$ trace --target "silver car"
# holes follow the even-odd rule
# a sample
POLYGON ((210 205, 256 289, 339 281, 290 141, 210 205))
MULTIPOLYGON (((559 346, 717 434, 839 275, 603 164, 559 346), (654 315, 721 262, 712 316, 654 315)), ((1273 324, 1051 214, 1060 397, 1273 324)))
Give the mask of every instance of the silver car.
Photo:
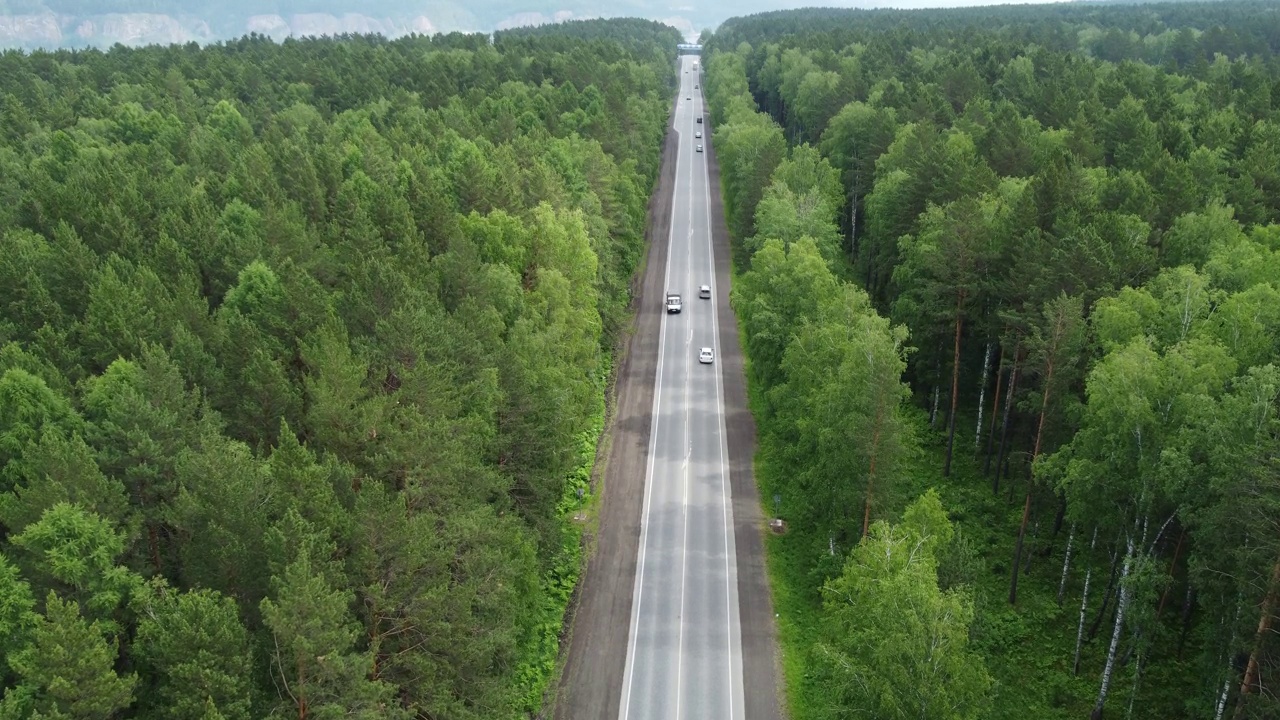
POLYGON ((699 361, 702 364, 711 364, 714 360, 714 353, 712 348, 708 347, 703 347, 700 352, 699 361))

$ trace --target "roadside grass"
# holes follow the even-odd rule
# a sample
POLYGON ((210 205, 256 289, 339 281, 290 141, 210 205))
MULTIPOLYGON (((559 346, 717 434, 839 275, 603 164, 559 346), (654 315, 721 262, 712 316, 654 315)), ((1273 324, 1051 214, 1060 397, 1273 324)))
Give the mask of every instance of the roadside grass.
POLYGON ((613 390, 614 364, 612 356, 606 353, 601 357, 599 402, 587 426, 578 436, 578 463, 568 475, 557 509, 560 520, 560 544, 540 583, 541 597, 517 677, 522 698, 521 709, 527 715, 554 708, 557 690, 566 659, 560 649, 569 636, 569 608, 592 549, 582 539, 594 537, 598 520, 609 441, 605 433, 607 415, 615 403, 606 401, 606 394, 613 390), (593 484, 593 477, 601 481, 593 484))

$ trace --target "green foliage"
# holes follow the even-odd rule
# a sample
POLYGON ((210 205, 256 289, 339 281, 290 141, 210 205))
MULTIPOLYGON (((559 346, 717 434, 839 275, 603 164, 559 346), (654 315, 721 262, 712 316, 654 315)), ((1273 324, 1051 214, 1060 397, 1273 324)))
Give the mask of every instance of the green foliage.
MULTIPOLYGON (((101 683, 110 714, 161 717, 337 716, 490 718, 537 712, 553 679, 564 613, 581 568, 579 512, 601 430, 606 372, 628 320, 633 274, 643 254, 648 193, 656 180, 669 113, 677 31, 656 23, 617 19, 477 36, 349 37, 278 44, 259 36, 213 45, 0 56, 0 239, 0 522, 0 658, 31 642, 39 599, 51 590, 111 636, 111 666, 138 673, 122 703, 101 683)), ((51 713, 41 682, 6 664, 0 682, 14 696, 1 714, 51 713)))
POLYGON ((20 368, 8 368, 0 378, 0 461, 4 461, 0 474, 0 485, 5 492, 11 489, 23 472, 23 458, 28 448, 37 441, 46 428, 73 431, 80 427, 81 421, 66 399, 51 390, 42 379, 20 368))
POLYGON ((117 563, 125 545, 125 538, 107 521, 74 505, 60 502, 46 510, 39 521, 30 525, 11 539, 13 546, 26 552, 18 558, 40 589, 59 592, 73 599, 78 614, 82 606, 92 617, 103 620, 103 630, 119 631, 110 618, 138 584, 138 577, 117 563))
POLYGON ((130 509, 123 485, 118 479, 104 475, 98 467, 93 451, 78 433, 66 438, 55 426, 45 430, 38 443, 28 447, 24 458, 26 466, 23 471, 26 484, 15 486, 11 494, 0 496, 0 521, 10 533, 16 534, 41 518, 46 510, 60 503, 74 504, 92 512, 113 523, 123 526, 130 518, 130 509))
MULTIPOLYGON (((4 557, 0 555, 0 647, 15 649, 23 647, 27 644, 32 631, 39 623, 39 615, 34 611, 35 599, 27 582, 21 578, 18 568, 13 565, 4 557)), ((8 652, 4 664, 0 669, 7 683, 12 666, 8 652)))
POLYGON ((107 720, 132 703, 137 680, 136 674, 120 675, 115 670, 116 644, 96 621, 88 622, 82 617, 76 601, 62 601, 51 590, 45 604, 45 613, 32 631, 30 643, 10 656, 9 663, 20 678, 20 684, 7 688, 0 709, 8 717, 41 717, 92 720, 107 720))
POLYGON ((235 603, 215 591, 201 590, 178 592, 158 582, 150 585, 135 601, 139 622, 134 645, 137 658, 147 669, 146 675, 157 678, 157 685, 144 696, 143 703, 154 717, 198 719, 214 716, 230 719, 251 717, 252 661, 248 634, 240 621, 235 603))
MULTIPOLYGON (((959 528, 958 539, 936 553, 939 587, 972 591, 971 647, 992 673, 990 717, 1074 717, 1127 712, 1135 718, 1267 716, 1277 651, 1266 632, 1280 606, 1274 533, 1278 300, 1276 147, 1276 17, 1265 3, 1245 2, 927 10, 923 11, 811 9, 734 18, 705 38, 706 85, 740 278, 733 295, 745 335, 753 405, 761 431, 760 482, 787 523, 787 535, 770 540, 772 570, 793 715, 838 714, 826 701, 853 687, 831 673, 818 682, 813 647, 830 642, 818 590, 843 570, 837 557, 852 544, 858 500, 891 519, 905 495, 936 485, 959 528), (884 497, 856 492, 869 478, 860 374, 847 375, 849 338, 824 307, 861 305, 828 277, 861 281, 867 306, 910 328, 911 353, 900 354, 899 398, 902 451, 884 497), (736 134, 768 149, 767 126, 788 144, 768 185, 733 143, 736 134), (840 183, 807 196, 793 170, 821 165, 828 162, 840 183), (936 461, 950 476, 942 483, 926 464, 936 461)), ((904 664, 882 659, 877 682, 904 664)), ((874 633, 848 650, 855 654, 887 633, 874 633)), ((893 716, 885 705, 867 714, 893 716)))
POLYGON ((951 543, 953 529, 936 493, 930 492, 908 507, 899 526, 878 521, 848 559, 841 575, 824 585, 823 640, 814 647, 815 681, 828 692, 828 704, 817 713, 823 717, 845 717, 851 714, 883 718, 983 718, 989 709, 991 680, 980 658, 968 646, 969 626, 973 618, 973 605, 966 589, 938 589, 936 552, 951 543))

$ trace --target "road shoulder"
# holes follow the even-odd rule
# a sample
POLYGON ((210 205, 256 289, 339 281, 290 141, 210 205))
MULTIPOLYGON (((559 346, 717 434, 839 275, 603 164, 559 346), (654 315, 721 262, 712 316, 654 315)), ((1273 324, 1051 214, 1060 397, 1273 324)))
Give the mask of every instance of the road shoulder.
POLYGON ((721 355, 725 418, 733 511, 746 720, 780 720, 785 716, 775 618, 765 559, 764 542, 765 524, 753 471, 753 461, 756 448, 756 427, 748 406, 743 351, 739 340, 738 325, 729 301, 732 254, 721 192, 718 164, 713 143, 705 142, 705 149, 711 202, 710 206, 721 355))
POLYGON ((647 253, 643 272, 633 295, 634 329, 620 358, 613 390, 604 457, 597 457, 597 468, 604 467, 603 478, 593 477, 593 492, 602 492, 596 535, 584 539, 590 554, 567 617, 568 645, 553 715, 558 720, 618 718, 631 615, 650 433, 660 324, 665 289, 662 285, 667 259, 679 134, 674 129, 675 103, 673 99, 657 185, 650 198, 646 230, 647 253))

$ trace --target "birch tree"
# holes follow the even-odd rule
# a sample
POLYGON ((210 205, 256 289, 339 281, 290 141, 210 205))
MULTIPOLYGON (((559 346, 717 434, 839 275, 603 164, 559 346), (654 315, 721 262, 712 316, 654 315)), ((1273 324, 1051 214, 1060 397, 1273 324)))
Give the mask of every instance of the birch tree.
POLYGON ((973 618, 973 602, 966 589, 939 590, 936 554, 951 541, 954 531, 936 494, 932 490, 908 508, 901 523, 876 522, 863 542, 852 552, 841 575, 824 586, 822 637, 814 652, 816 680, 822 684, 827 705, 818 709, 822 718, 861 716, 892 719, 956 720, 984 717, 989 708, 991 679, 981 659, 968 646, 968 628, 973 618))

